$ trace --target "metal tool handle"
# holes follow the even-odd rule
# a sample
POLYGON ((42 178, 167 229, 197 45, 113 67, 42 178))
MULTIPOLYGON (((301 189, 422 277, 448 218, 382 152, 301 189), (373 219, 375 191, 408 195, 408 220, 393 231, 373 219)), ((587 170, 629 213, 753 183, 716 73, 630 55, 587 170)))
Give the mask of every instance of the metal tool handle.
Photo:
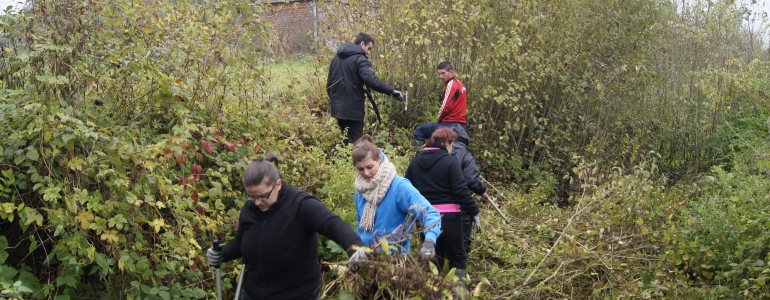
MULTIPOLYGON (((221 282, 220 269, 221 265, 216 265, 215 268, 216 283, 217 289, 217 298, 218 300, 222 300, 222 293, 221 282)), ((221 247, 218 239, 213 240, 213 247, 214 251, 220 252, 221 251, 221 247)))
POLYGON ((236 292, 234 300, 240 300, 240 296, 242 285, 243 280, 246 269, 245 268, 245 264, 243 264, 241 270, 238 283, 236 288, 236 292))
POLYGON ((492 200, 490 196, 486 193, 485 192, 483 198, 485 198, 493 207, 503 219, 509 226, 513 226, 500 209, 492 200))

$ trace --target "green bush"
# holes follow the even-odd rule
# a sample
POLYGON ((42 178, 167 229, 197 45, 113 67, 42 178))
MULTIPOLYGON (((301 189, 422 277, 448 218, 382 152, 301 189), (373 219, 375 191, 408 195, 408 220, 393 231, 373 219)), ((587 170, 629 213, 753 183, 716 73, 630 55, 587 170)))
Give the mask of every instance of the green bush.
MULTIPOLYGON (((735 294, 766 296, 767 219, 767 88, 770 84, 767 61, 743 60, 745 43, 734 7, 721 4, 680 17, 673 6, 655 1, 572 0, 552 3, 483 1, 439 2, 350 0, 347 4, 320 2, 320 10, 332 9, 337 18, 320 24, 323 34, 345 41, 358 31, 348 25, 365 25, 379 40, 373 59, 377 74, 409 92, 410 106, 381 97, 385 122, 379 125, 368 115, 368 130, 402 174, 412 155, 409 143, 413 125, 433 120, 441 84, 433 75, 437 61, 452 60, 470 92, 471 147, 503 212, 513 223, 509 228, 488 204, 481 202, 484 233, 476 234, 470 267, 473 289, 479 298, 597 298, 735 294)), ((261 8, 248 1, 61 1, 36 2, 25 13, 0 16, 0 26, 11 43, 0 58, 0 230, 0 293, 38 300, 124 296, 131 299, 212 298, 214 284, 202 253, 212 239, 231 240, 243 194, 240 176, 250 157, 276 151, 283 159, 281 170, 288 183, 313 194, 353 226, 353 168, 322 92, 331 51, 323 47, 314 59, 271 62, 269 30, 258 16, 261 8)), ((319 255, 323 261, 344 261, 346 255, 325 238, 319 255)), ((238 265, 224 267, 226 295, 232 294, 238 265)), ((324 289, 334 296, 341 287, 332 281, 324 289)))
POLYGON ((740 294, 747 298, 765 298, 770 296, 770 290, 766 284, 768 268, 770 234, 766 231, 770 221, 770 183, 767 179, 770 172, 770 160, 765 150, 768 146, 767 138, 768 128, 764 117, 755 113, 740 118, 736 126, 726 125, 730 130, 731 170, 727 171, 717 166, 695 184, 697 188, 692 199, 677 218, 670 231, 672 239, 662 255, 663 267, 672 270, 671 274, 675 283, 684 287, 706 284, 706 288, 694 290, 699 293, 721 295, 740 294))

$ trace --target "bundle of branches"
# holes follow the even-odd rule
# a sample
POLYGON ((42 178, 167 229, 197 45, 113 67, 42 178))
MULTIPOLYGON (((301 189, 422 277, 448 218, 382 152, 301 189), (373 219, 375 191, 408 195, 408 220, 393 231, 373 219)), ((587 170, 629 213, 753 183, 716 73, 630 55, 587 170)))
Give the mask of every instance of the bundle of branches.
POLYGON ((335 281, 328 285, 324 295, 334 289, 339 289, 340 295, 351 294, 357 299, 465 299, 468 295, 467 290, 454 273, 454 269, 449 269, 446 265, 440 271, 435 261, 428 261, 411 254, 396 253, 391 255, 388 250, 383 252, 370 254, 370 259, 361 263, 360 267, 354 272, 346 268, 344 264, 332 263, 341 274, 335 281))
MULTIPOLYGON (((359 248, 367 253, 369 260, 356 263, 355 272, 346 268, 347 263, 327 263, 334 267, 341 276, 327 286, 323 294, 338 288, 341 300, 346 295, 356 299, 465 299, 468 293, 464 285, 455 274, 455 269, 449 269, 448 260, 442 260, 441 273, 437 265, 438 259, 427 260, 420 257, 415 251, 409 252, 404 247, 410 239, 417 240, 417 236, 437 224, 425 227, 418 223, 414 214, 408 214, 403 224, 388 234, 380 237, 378 242, 368 247, 359 248)), ((422 209, 422 214, 427 216, 427 211, 422 209)))

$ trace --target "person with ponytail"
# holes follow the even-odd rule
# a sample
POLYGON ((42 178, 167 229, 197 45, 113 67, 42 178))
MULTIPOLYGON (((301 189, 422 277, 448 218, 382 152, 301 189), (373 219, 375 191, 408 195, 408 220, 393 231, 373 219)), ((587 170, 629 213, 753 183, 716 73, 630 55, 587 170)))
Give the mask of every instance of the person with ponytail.
POLYGON ((439 259, 439 266, 443 265, 443 260, 449 260, 449 266, 456 269, 455 273, 463 283, 466 272, 467 253, 464 248, 463 235, 463 225, 462 212, 474 217, 478 215, 479 209, 466 184, 460 164, 457 159, 449 155, 457 134, 447 126, 438 128, 426 142, 427 147, 413 158, 404 176, 411 181, 414 186, 442 215, 442 233, 436 244, 436 254, 439 259))
POLYGON ((421 222, 425 228, 423 245, 420 250, 420 255, 424 258, 432 258, 435 254, 435 244, 441 233, 441 218, 439 212, 433 208, 430 204, 412 185, 409 181, 397 174, 395 166, 386 158, 381 150, 373 144, 370 135, 365 135, 355 142, 352 152, 352 159, 357 172, 355 182, 355 201, 357 221, 357 232, 363 242, 368 246, 376 245, 383 237, 387 238, 389 244, 396 247, 401 252, 408 252, 410 248, 410 234, 416 221, 421 222))
POLYGON ((367 259, 364 250, 354 250, 354 246, 364 247, 363 242, 351 227, 339 217, 331 212, 316 198, 287 184, 282 178, 277 167, 279 161, 275 155, 268 153, 265 158, 253 159, 244 173, 243 182, 246 192, 246 202, 241 209, 235 239, 223 246, 221 252, 209 247, 206 255, 208 262, 213 266, 242 257, 247 270, 243 281, 244 292, 241 300, 284 299, 300 299, 305 300, 318 299, 322 287, 321 270, 317 255, 318 245, 317 233, 326 236, 346 249, 351 261, 351 266, 355 266, 355 262, 367 259))

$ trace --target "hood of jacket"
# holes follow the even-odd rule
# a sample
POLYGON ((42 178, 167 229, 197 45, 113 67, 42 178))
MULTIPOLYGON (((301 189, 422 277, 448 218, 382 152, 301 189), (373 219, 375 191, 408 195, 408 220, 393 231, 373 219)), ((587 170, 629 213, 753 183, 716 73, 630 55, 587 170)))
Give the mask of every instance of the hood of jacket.
POLYGON ((456 142, 460 142, 464 144, 464 146, 468 146, 470 143, 470 138, 465 129, 460 125, 456 123, 450 126, 450 128, 454 130, 457 135, 456 142))
POLYGON ((441 160, 441 158, 448 154, 447 150, 442 146, 437 147, 433 146, 440 149, 436 150, 425 150, 421 151, 419 155, 415 159, 415 163, 420 169, 427 170, 431 169, 437 162, 441 160))
POLYGON ((346 58, 358 54, 366 56, 365 52, 360 46, 350 42, 346 42, 346 43, 340 45, 337 50, 337 55, 341 58, 346 58))
POLYGON ((455 152, 459 150, 460 151, 468 152, 467 151, 467 146, 462 142, 458 139, 453 145, 453 150, 451 154, 449 154, 456 157, 458 156, 455 152))

